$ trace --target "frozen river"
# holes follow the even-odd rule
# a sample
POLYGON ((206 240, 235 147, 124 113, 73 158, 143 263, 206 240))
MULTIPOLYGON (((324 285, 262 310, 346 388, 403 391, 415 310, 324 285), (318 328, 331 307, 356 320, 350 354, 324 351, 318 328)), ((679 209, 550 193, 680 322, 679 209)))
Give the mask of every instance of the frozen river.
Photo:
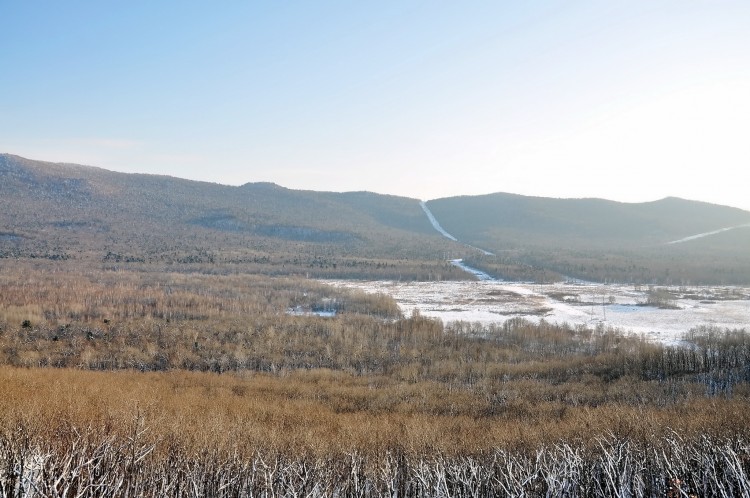
POLYGON ((408 317, 415 309, 425 316, 439 318, 445 323, 456 321, 491 323, 502 323, 511 317, 521 317, 537 322, 542 319, 559 323, 612 326, 629 333, 642 334, 652 340, 668 343, 677 342, 688 329, 702 325, 709 325, 724 328, 750 328, 750 288, 734 287, 660 287, 654 289, 644 286, 579 283, 538 284, 516 283, 488 280, 478 281, 413 282, 339 280, 330 282, 335 285, 390 295, 396 300, 404 314, 408 317), (645 305, 656 289, 671 309, 645 305))

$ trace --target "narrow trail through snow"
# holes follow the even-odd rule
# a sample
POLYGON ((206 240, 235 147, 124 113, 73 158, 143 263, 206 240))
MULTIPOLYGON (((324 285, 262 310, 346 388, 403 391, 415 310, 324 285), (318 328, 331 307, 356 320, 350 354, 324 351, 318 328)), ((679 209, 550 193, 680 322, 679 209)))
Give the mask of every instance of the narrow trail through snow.
POLYGON ((698 234, 690 236, 680 239, 672 241, 666 243, 666 245, 678 244, 714 235, 728 231, 737 229, 742 228, 750 228, 750 224, 741 225, 730 227, 728 227, 712 231, 698 234))
POLYGON ((445 237, 454 241, 458 241, 455 237, 450 234, 445 230, 442 227, 427 206, 425 201, 420 201, 420 205, 427 216, 434 229, 445 237))
POLYGON ((468 273, 473 275, 480 281, 501 281, 496 279, 487 273, 475 268, 469 266, 464 263, 462 259, 455 259, 450 261, 452 265, 453 265, 468 273))
MULTIPOLYGON (((445 237, 456 242, 460 242, 458 239, 449 233, 441 226, 436 218, 427 206, 425 201, 420 201, 420 205, 428 218, 434 229, 440 233, 445 237)), ((481 252, 486 255, 493 255, 495 254, 485 250, 465 243, 461 243, 466 246, 477 250, 481 252)))

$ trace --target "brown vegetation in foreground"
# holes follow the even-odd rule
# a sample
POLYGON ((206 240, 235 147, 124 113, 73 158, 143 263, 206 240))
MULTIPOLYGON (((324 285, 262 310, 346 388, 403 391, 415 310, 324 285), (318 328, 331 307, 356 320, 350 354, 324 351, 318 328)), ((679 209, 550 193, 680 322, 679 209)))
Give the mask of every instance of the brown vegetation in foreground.
POLYGON ((634 496, 664 496, 670 484, 679 479, 684 489, 706 496, 742 496, 747 489, 750 454, 750 420, 746 400, 700 399, 660 407, 614 403, 596 407, 570 407, 561 411, 555 402, 541 402, 520 417, 509 414, 488 416, 482 408, 486 403, 480 390, 453 390, 432 382, 408 384, 384 378, 323 371, 295 372, 283 377, 254 374, 96 372, 92 371, 0 368, 2 397, 6 401, 0 409, 0 483, 6 497, 26 492, 29 496, 193 495, 248 496, 267 493, 285 496, 380 496, 400 490, 399 496, 486 496, 502 494, 533 496, 569 496, 612 495, 627 489, 634 496), (444 403, 453 403, 455 413, 442 413, 444 403))
POLYGON ((565 496, 665 496, 671 486, 684 496, 750 496, 750 410, 750 338, 745 331, 694 330, 687 338, 691 347, 666 347, 606 330, 512 320, 500 328, 461 323, 450 326, 417 315, 403 319, 390 298, 346 292, 307 280, 90 270, 72 272, 23 265, 0 272, 0 469, 0 496, 565 496), (290 308, 338 310, 336 318, 287 315, 290 308))

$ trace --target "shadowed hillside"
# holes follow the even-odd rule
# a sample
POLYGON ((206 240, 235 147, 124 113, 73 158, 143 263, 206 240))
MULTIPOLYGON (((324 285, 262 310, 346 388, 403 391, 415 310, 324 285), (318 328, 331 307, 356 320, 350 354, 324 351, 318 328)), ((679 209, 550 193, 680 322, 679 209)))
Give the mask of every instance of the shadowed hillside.
POLYGON ((244 270, 272 273, 301 273, 320 276, 370 276, 417 278, 457 278, 463 274, 443 261, 443 253, 460 247, 440 237, 425 218, 417 200, 363 192, 349 193, 325 193, 292 190, 268 183, 251 183, 237 187, 151 175, 117 173, 97 168, 35 161, 0 154, 0 254, 6 257, 26 257, 52 259, 84 259, 119 265, 154 264, 223 266, 242 265, 244 270))

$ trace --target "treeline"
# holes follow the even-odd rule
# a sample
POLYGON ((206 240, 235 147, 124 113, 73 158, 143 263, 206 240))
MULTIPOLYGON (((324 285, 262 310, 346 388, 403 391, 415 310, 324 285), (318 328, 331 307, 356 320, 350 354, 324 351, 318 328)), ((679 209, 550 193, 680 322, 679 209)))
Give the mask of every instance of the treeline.
POLYGON ((425 281, 462 280, 467 278, 467 274, 442 258, 446 251, 436 251, 428 257, 415 252, 390 257, 364 250, 352 251, 340 251, 325 247, 295 247, 282 243, 277 247, 267 244, 254 249, 232 249, 219 252, 199 247, 191 249, 176 249, 167 245, 149 250, 125 248, 107 248, 103 250, 92 250, 71 246, 63 241, 53 245, 27 238, 20 241, 3 240, 0 236, 0 262, 5 266, 67 262, 72 266, 99 268, 110 271, 130 271, 156 273, 168 272, 218 274, 254 274, 270 276, 330 279, 356 279, 425 281), (363 255, 350 255, 359 252, 363 255))
POLYGON ((426 243, 420 247, 421 251, 384 251, 375 247, 347 248, 332 245, 301 243, 286 241, 255 240, 248 248, 230 246, 220 250, 222 242, 205 242, 192 248, 174 247, 166 244, 146 250, 140 245, 138 250, 127 248, 82 253, 70 252, 68 258, 80 261, 89 261, 105 269, 125 269, 130 271, 201 273, 213 274, 250 273, 272 276, 299 276, 317 278, 397 279, 408 280, 443 280, 466 279, 466 274, 452 265, 442 257, 446 252, 438 246, 431 248, 426 243))
POLYGON ((498 279, 503 280, 519 282, 550 283, 562 281, 565 277, 561 274, 544 266, 531 264, 524 261, 519 251, 508 251, 497 255, 472 254, 462 259, 464 263, 471 267, 476 268, 498 279))
POLYGON ((500 279, 515 281, 529 281, 537 283, 559 282, 565 278, 574 278, 588 281, 630 283, 646 285, 746 285, 750 280, 750 261, 741 249, 731 252, 725 250, 721 253, 698 249, 681 247, 681 244, 626 250, 614 247, 606 250, 591 248, 541 247, 531 246, 500 250, 494 255, 471 254, 464 258, 465 263, 500 279), (718 262, 730 260, 732 264, 718 262))

